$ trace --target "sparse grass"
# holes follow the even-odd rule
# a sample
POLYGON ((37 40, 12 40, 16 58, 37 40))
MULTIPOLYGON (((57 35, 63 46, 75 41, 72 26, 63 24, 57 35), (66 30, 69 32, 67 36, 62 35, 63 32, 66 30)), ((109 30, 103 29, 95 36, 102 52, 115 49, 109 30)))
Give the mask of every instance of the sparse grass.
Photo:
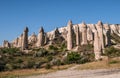
POLYGON ((93 69, 91 70, 96 69, 107 69, 116 68, 120 68, 120 62, 117 61, 116 63, 108 63, 108 61, 96 61, 98 62, 94 62, 83 64, 82 64, 76 69, 80 70, 93 69))
POLYGON ((16 70, 10 71, 0 72, 0 78, 10 78, 23 77, 27 76, 34 75, 46 74, 52 72, 56 72, 54 71, 66 69, 74 65, 72 64, 70 65, 65 65, 59 66, 59 69, 58 66, 54 66, 50 69, 40 68, 42 69, 26 69, 16 70))

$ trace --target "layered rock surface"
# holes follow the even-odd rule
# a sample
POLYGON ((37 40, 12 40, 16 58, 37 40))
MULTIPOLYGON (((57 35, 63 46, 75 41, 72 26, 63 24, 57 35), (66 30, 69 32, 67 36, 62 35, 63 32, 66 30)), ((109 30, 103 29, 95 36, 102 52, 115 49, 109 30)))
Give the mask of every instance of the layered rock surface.
POLYGON ((101 53, 104 53, 104 48, 111 45, 111 37, 110 35, 114 33, 119 36, 120 36, 120 25, 118 24, 104 24, 100 21, 99 20, 97 24, 86 24, 83 22, 80 24, 72 24, 72 21, 69 21, 67 25, 67 26, 59 28, 57 28, 53 31, 49 32, 44 32, 44 30, 42 26, 38 34, 39 35, 35 35, 35 33, 28 37, 28 28, 26 27, 22 34, 14 40, 12 42, 4 41, 3 46, 4 47, 14 47, 21 48, 23 50, 28 49, 31 44, 32 48, 36 47, 41 48, 39 47, 44 47, 46 45, 52 45, 54 43, 55 39, 61 38, 60 42, 61 41, 65 41, 67 42, 66 46, 67 44, 67 49, 70 50, 74 49, 76 47, 80 47, 78 46, 92 44, 94 47, 95 59, 100 59, 101 53))

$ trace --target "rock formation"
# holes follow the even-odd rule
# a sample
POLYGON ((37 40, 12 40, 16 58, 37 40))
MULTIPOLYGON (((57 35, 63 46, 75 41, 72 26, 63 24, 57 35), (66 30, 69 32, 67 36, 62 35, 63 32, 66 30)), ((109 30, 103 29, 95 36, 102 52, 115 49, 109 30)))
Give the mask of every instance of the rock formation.
POLYGON ((111 34, 115 33, 116 35, 120 37, 120 25, 118 24, 104 24, 100 21, 99 20, 97 24, 86 24, 83 22, 80 24, 72 24, 72 21, 69 21, 67 25, 67 26, 59 28, 57 28, 53 31, 49 32, 44 32, 44 30, 42 26, 39 32, 37 37, 34 32, 28 39, 28 28, 26 27, 23 33, 17 38, 10 43, 9 42, 5 40, 3 43, 3 47, 16 47, 21 49, 22 50, 27 50, 29 46, 31 48, 38 47, 36 48, 40 48, 43 47, 47 45, 54 45, 54 44, 58 45, 60 42, 62 46, 62 42, 66 44, 64 45, 67 45, 67 50, 71 50, 74 51, 74 48, 77 52, 80 48, 81 50, 81 45, 85 45, 90 44, 94 46, 94 52, 96 61, 97 60, 101 59, 101 54, 104 53, 104 48, 108 46, 111 46, 112 41, 111 40, 111 34))
POLYGON ((94 40, 93 36, 93 33, 91 29, 90 28, 89 26, 87 29, 87 39, 89 42, 89 44, 93 44, 93 38, 94 40))
POLYGON ((33 33, 28 39, 29 43, 33 44, 32 43, 34 44, 35 43, 37 42, 37 37, 35 33, 33 33))
POLYGON ((44 45, 44 40, 45 36, 44 35, 44 30, 42 26, 41 28, 38 35, 37 40, 37 47, 40 47, 44 45))
POLYGON ((97 32, 98 30, 98 35, 100 39, 99 38, 100 42, 99 45, 103 53, 104 51, 104 43, 103 30, 103 23, 101 21, 98 21, 97 25, 96 23, 97 32))
POLYGON ((68 31, 67 36, 67 49, 70 50, 73 48, 73 41, 72 36, 73 38, 72 29, 72 22, 71 19, 68 23, 67 27, 68 31))
POLYGON ((6 40, 4 40, 3 45, 3 47, 8 48, 10 48, 10 43, 6 40))
POLYGON ((76 45, 79 46, 80 44, 80 35, 79 26, 77 24, 76 29, 76 33, 75 31, 76 35, 76 45))
POLYGON ((100 43, 101 45, 100 41, 100 37, 99 39, 98 32, 96 30, 94 33, 94 49, 95 59, 97 60, 101 59, 101 48, 100 43))
POLYGON ((24 30, 23 35, 22 48, 22 50, 28 49, 28 31, 29 31, 27 26, 24 30))
POLYGON ((18 39, 18 47, 21 48, 22 48, 23 36, 23 35, 22 33, 18 39))
POLYGON ((60 36, 60 32, 59 32, 58 28, 56 28, 53 34, 53 38, 59 37, 60 36))
POLYGON ((82 32, 81 30, 82 34, 82 41, 81 45, 86 45, 87 43, 87 26, 83 21, 81 27, 82 32))

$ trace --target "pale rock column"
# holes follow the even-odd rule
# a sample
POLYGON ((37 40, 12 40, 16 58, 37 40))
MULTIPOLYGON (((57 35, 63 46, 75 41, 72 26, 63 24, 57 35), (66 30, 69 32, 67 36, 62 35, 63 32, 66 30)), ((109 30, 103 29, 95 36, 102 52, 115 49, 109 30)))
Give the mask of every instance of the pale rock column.
POLYGON ((86 45, 87 43, 87 25, 83 22, 82 21, 81 27, 82 37, 82 41, 81 45, 86 45))
POLYGON ((16 38, 13 43, 13 47, 18 47, 18 42, 19 38, 16 38))
POLYGON ((80 44, 80 35, 79 26, 77 24, 76 29, 76 33, 75 31, 76 35, 76 45, 79 46, 80 44))
POLYGON ((35 33, 33 33, 28 39, 29 43, 34 43, 35 44, 37 40, 37 37, 35 33))
POLYGON ((71 19, 68 23, 67 28, 68 31, 67 36, 67 49, 70 50, 73 48, 73 40, 72 36, 73 38, 72 29, 73 25, 71 19))
POLYGON ((98 33, 99 39, 100 37, 100 43, 99 45, 102 49, 103 54, 104 52, 104 44, 106 43, 104 43, 103 30, 103 23, 100 21, 99 20, 96 26, 98 33))
POLYGON ((44 30, 42 26, 41 28, 38 35, 37 40, 37 47, 40 47, 44 45, 44 37, 45 39, 44 34, 44 30))
POLYGON ((110 46, 111 44, 111 40, 110 33, 111 35, 110 30, 110 28, 108 24, 105 24, 104 27, 106 32, 105 35, 105 42, 107 46, 110 46))
POLYGON ((98 32, 96 30, 94 33, 94 49, 95 59, 97 60, 101 59, 101 48, 99 44, 100 44, 100 39, 98 35, 98 32))
POLYGON ((53 39, 60 36, 60 32, 59 32, 58 28, 56 28, 53 34, 53 39))
POLYGON ((47 33, 43 33, 45 34, 44 38, 45 36, 44 40, 44 44, 47 44, 49 40, 47 36, 47 33))
POLYGON ((23 39, 23 35, 22 33, 18 39, 18 47, 21 48, 22 48, 22 43, 23 39))
POLYGON ((120 25, 118 25, 118 31, 120 35, 120 25))
POLYGON ((29 31, 27 26, 24 30, 23 35, 22 48, 22 50, 28 49, 28 31, 29 31))
POLYGON ((6 40, 4 40, 3 43, 3 47, 8 48, 10 48, 10 43, 6 40))
POLYGON ((91 29, 90 28, 89 26, 87 29, 87 39, 92 45, 93 37, 93 33, 91 29))

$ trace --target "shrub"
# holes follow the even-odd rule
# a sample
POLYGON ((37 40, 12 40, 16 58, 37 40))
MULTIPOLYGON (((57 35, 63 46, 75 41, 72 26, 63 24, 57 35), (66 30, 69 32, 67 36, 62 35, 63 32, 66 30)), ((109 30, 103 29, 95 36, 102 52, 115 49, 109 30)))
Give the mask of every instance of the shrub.
POLYGON ((48 55, 56 55, 58 52, 59 51, 51 50, 48 52, 48 55))
POLYGON ((105 48, 105 55, 107 55, 109 57, 116 57, 120 56, 120 49, 114 48, 113 46, 109 46, 111 47, 105 48))
POLYGON ((51 67, 50 63, 47 63, 45 67, 46 69, 50 69, 51 67))
POLYGON ((5 66, 7 70, 11 70, 9 71, 13 70, 13 65, 11 64, 6 64, 5 66))
POLYGON ((58 48, 52 45, 50 45, 48 49, 51 50, 58 50, 58 48))
POLYGON ((54 58, 50 55, 48 56, 47 57, 48 62, 52 60, 54 58))
POLYGON ((33 61, 28 61, 30 60, 26 61, 21 64, 21 68, 33 68, 35 64, 35 62, 33 61))
POLYGON ((77 62, 80 58, 80 54, 79 54, 76 52, 70 52, 72 53, 68 53, 67 58, 67 62, 70 63, 76 63, 76 60, 77 62))
POLYGON ((67 57, 64 58, 62 62, 64 64, 69 64, 73 63, 82 64, 87 62, 94 61, 94 54, 92 53, 90 53, 82 55, 77 52, 70 52, 72 53, 68 53, 67 57))
POLYGON ((19 58, 19 59, 16 60, 16 63, 22 63, 23 61, 23 60, 19 58))
POLYGON ((109 64, 115 64, 120 62, 116 60, 111 60, 113 61, 109 61, 109 64))
POLYGON ((63 45, 60 46, 60 50, 62 51, 66 51, 67 50, 67 46, 65 42, 61 44, 63 45))
POLYGON ((42 47, 39 51, 34 54, 34 57, 43 57, 47 55, 48 53, 48 51, 43 48, 42 47))
POLYGON ((59 59, 54 58, 51 62, 52 65, 57 65, 57 66, 61 65, 61 60, 59 59))
POLYGON ((3 53, 7 53, 12 55, 20 50, 17 48, 2 48, 1 51, 3 53))

